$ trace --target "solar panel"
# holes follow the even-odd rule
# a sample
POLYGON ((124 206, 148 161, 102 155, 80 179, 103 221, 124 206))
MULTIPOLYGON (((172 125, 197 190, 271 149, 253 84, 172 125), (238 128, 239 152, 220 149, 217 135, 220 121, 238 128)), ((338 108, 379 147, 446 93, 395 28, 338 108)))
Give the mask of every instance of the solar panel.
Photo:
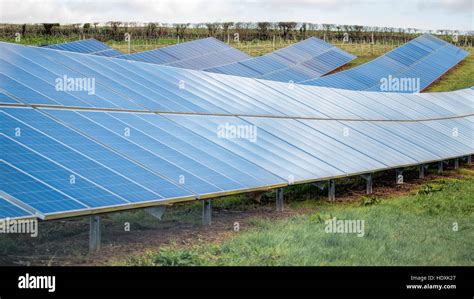
POLYGON ((474 153, 472 140, 474 98, 472 89, 434 94, 402 94, 343 90, 215 74, 101 57, 0 43, 1 100, 0 110, 1 144, 0 217, 24 217, 15 207, 25 208, 29 217, 36 214, 46 219, 60 218, 207 198, 284 186, 291 184, 317 181, 444 160, 474 153), (65 76, 95 77, 96 93, 87 96, 55 89, 55 77, 65 76), (124 108, 123 104, 138 109, 124 108))
MULTIPOLYGON (((133 144, 110 140, 104 130, 90 126, 89 121, 76 121, 71 115, 79 112, 62 110, 40 109, 60 121, 69 120, 69 125, 89 139, 101 137, 94 142, 106 145, 104 156, 108 157, 108 162, 97 154, 92 158, 104 167, 89 167, 86 158, 79 159, 65 150, 53 146, 47 137, 21 136, 22 144, 2 132, 4 151, 1 157, 14 166, 15 175, 8 169, 2 170, 7 177, 0 189, 11 194, 26 204, 46 215, 50 214, 94 209, 140 202, 154 202, 141 198, 145 192, 138 192, 123 182, 122 176, 126 176, 138 185, 151 188, 153 184, 159 184, 155 177, 134 173, 129 167, 119 166, 125 160, 148 162, 147 166, 163 175, 169 175, 166 164, 157 157, 144 160, 143 151, 138 149, 137 145, 171 159, 175 157, 177 164, 183 156, 176 153, 188 149, 188 159, 195 161, 189 165, 184 158, 180 166, 199 171, 199 175, 218 185, 220 189, 214 188, 200 189, 201 184, 185 185, 202 195, 249 190, 249 186, 260 187, 289 183, 298 183, 435 161, 470 154, 474 149, 471 140, 473 116, 466 118, 470 122, 463 124, 457 119, 406 123, 388 122, 280 119, 224 116, 185 115, 171 114, 165 115, 92 111, 80 112, 81 116, 95 114, 94 119, 100 121, 102 125, 119 130, 132 126, 133 144), (195 145, 206 144, 210 147, 209 154, 216 158, 227 154, 245 162, 244 166, 259 172, 245 172, 236 168, 232 161, 224 167, 219 167, 224 162, 214 161, 212 165, 206 163, 214 158, 189 148, 186 135, 191 135, 198 140, 195 145), (256 128, 256 141, 227 138, 219 138, 215 128, 227 125, 234 126, 250 125, 256 128), (121 191, 119 198, 127 198, 127 202, 117 202, 105 190, 92 185, 78 183, 93 181, 107 190, 121 191), (160 150, 171 135, 172 139, 181 138, 181 142, 167 141, 176 152, 167 154, 160 150), (155 124, 173 123, 173 134, 162 136, 160 132, 166 132, 170 126, 160 127, 155 124), (77 174, 78 186, 69 187, 70 173, 77 174), (107 176, 100 174, 112 167, 111 163, 115 163, 116 174, 107 176), (455 127, 461 128, 458 138, 453 137, 448 129, 455 127), (117 153, 125 158, 116 162, 117 153), (116 123, 119 119, 125 120, 122 126, 116 123), (136 129, 142 125, 147 128, 146 135, 143 129, 136 129), (441 126, 445 132, 441 133, 435 126, 441 126), (196 163, 207 167, 194 167, 196 163), (458 142, 460 135, 465 142, 458 142), (348 129, 348 136, 343 134, 348 129)), ((60 131, 54 128, 53 122, 38 122, 31 118, 32 111, 39 109, 7 108, 7 113, 22 117, 40 130, 50 127, 49 135, 59 138, 70 148, 82 149, 82 155, 88 156, 96 151, 91 142, 83 145, 80 138, 74 134, 66 139, 60 131)), ((5 125, 2 121, 2 127, 9 131, 20 124, 5 125)), ((165 190, 158 186, 156 192, 165 190)), ((176 184, 173 188, 181 190, 176 184)), ((164 202, 169 198, 163 197, 164 202)))
MULTIPOLYGON (((180 164, 183 170, 193 172, 219 188, 202 188, 202 184, 186 183, 186 187, 198 190, 197 196, 210 196, 214 194, 249 190, 253 187, 259 187, 291 183, 299 183, 424 163, 470 154, 474 151, 470 137, 474 117, 466 117, 468 124, 456 119, 405 123, 393 122, 348 121, 293 119, 276 119, 257 117, 218 116, 113 112, 17 108, 3 108, 5 114, 22 117, 23 121, 49 135, 35 138, 25 129, 20 142, 6 133, 1 133, 4 152, 1 157, 13 166, 1 171, 9 177, 0 188, 45 215, 72 211, 91 210, 112 206, 124 206, 144 201, 148 203, 158 201, 148 200, 130 184, 116 183, 125 176, 138 185, 151 189, 153 184, 157 184, 155 192, 165 191, 155 176, 139 175, 123 162, 137 160, 163 176, 171 176, 167 165, 158 155, 180 164), (254 126, 257 133, 255 142, 249 139, 220 138, 215 129, 224 125, 235 126, 254 126), (137 136, 130 142, 122 142, 114 139, 110 140, 113 129, 119 131, 132 125, 130 136, 137 136), (84 137, 59 130, 54 127, 67 120, 71 130, 80 132, 84 137), (38 122, 31 114, 42 114, 36 110, 42 111, 55 119, 38 122), (103 155, 98 154, 93 142, 83 143, 84 138, 104 145, 103 155), (226 161, 215 160, 227 155, 235 157, 234 161, 246 161, 243 165, 226 161), (49 139, 57 140, 67 145, 57 149, 49 139), (71 173, 77 175, 77 186, 70 186, 71 173), (453 137, 449 128, 459 127, 459 136, 453 137), (195 145, 190 148, 187 135, 193 136, 195 145), (207 155, 197 148, 201 144, 206 146, 207 155), (157 132, 165 132, 170 129, 169 135, 151 135, 157 132), (127 199, 127 203, 115 202, 115 198, 127 199), (64 147, 83 151, 76 154, 64 147), (79 121, 74 114, 88 117, 79 121), (168 152, 164 151, 165 141, 170 146, 168 152), (96 161, 95 166, 88 166, 89 160, 96 161), (91 126, 92 120, 102 126, 91 126), (109 194, 111 189, 118 196, 114 197, 109 194), (105 189, 86 182, 95 182, 105 189), (258 172, 244 172, 244 169, 254 170, 258 172), (154 157, 148 158, 145 149, 154 157)), ((8 132, 21 125, 14 122, 10 125, 2 121, 2 127, 8 132)), ((182 173, 186 182, 191 175, 183 171, 174 174, 182 173)), ((169 191, 183 190, 177 183, 169 191)), ((162 197, 164 203, 170 197, 162 197)))
MULTIPOLYGON (((5 199, 4 196, 0 195, 0 219, 4 219, 9 218, 9 219, 22 218, 26 218, 30 216, 33 216, 33 214, 5 199)), ((0 160, 0 167, 4 168, 3 167, 3 164, 0 160)))
MULTIPOLYGON (((152 172, 131 160, 111 151, 105 146, 63 125, 59 124, 47 116, 32 109, 15 109, 3 108, 2 124, 5 129, 4 136, 26 148, 39 153, 44 146, 51 149, 50 156, 44 158, 59 163, 78 178, 93 170, 92 177, 87 177, 87 181, 101 188, 95 192, 102 193, 106 199, 115 200, 109 193, 113 194, 122 199, 117 201, 142 201, 158 199, 165 197, 178 197, 191 194, 192 192, 175 189, 171 181, 158 174, 152 172), (151 182, 137 185, 134 177, 148 177, 151 182), (15 135, 18 127, 22 130, 22 136, 18 137, 15 135), (129 176, 120 176, 126 172, 129 176), (104 192, 100 190, 106 190, 112 192, 104 192), (34 142, 38 140, 42 143, 34 142)), ((70 175, 63 175, 64 182, 66 185, 70 175)), ((163 161, 164 167, 168 165, 163 161)), ((184 188, 188 184, 182 184, 184 188)), ((52 168, 57 166, 51 164, 52 168)), ((93 202, 88 205, 97 204, 93 202)), ((89 186, 88 182, 83 183, 89 186)), ((62 170, 58 168, 57 172, 62 170)), ((93 200, 87 198, 84 200, 93 200)))
POLYGON ((89 54, 101 56, 112 57, 117 56, 123 54, 121 52, 110 47, 104 43, 94 39, 85 39, 81 40, 59 44, 48 45, 43 47, 47 48, 65 51, 89 54))
POLYGON ((15 99, 6 95, 7 94, 0 93, 0 103, 19 103, 19 102, 15 100, 15 99))
POLYGON ((182 68, 199 70, 243 60, 250 58, 251 56, 228 45, 212 37, 201 39, 182 43, 157 49, 118 56, 116 57, 120 59, 145 62, 182 68))
POLYGON ((271 53, 241 61, 205 69, 206 71, 223 74, 264 79, 283 82, 299 82, 319 77, 336 69, 356 58, 355 56, 317 38, 312 37, 271 53))
POLYGON ((468 52, 438 38, 432 35, 425 34, 373 60, 366 63, 350 69, 323 77, 301 82, 304 84, 354 90, 363 90, 412 93, 422 91, 446 72, 470 54, 468 52))
POLYGON ((457 116, 463 112, 472 112, 473 90, 469 89, 440 96, 436 94, 396 94, 353 91, 262 80, 159 66, 151 64, 114 59, 1 43, 0 60, 0 86, 8 104, 13 99, 26 104, 145 111, 192 113, 253 115, 349 119, 353 118, 366 119, 419 119, 457 116), (64 82, 64 78, 94 80, 94 91, 57 89, 57 80, 64 82))

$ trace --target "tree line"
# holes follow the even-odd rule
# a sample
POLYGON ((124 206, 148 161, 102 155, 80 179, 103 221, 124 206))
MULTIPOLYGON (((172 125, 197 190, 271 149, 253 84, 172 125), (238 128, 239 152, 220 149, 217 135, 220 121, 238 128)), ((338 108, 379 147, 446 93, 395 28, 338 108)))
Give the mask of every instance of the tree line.
POLYGON ((12 38, 17 36, 26 37, 60 37, 68 39, 95 38, 102 41, 123 40, 125 33, 130 33, 133 39, 149 39, 178 38, 188 40, 212 36, 221 40, 241 41, 270 40, 277 38, 285 40, 302 40, 314 36, 328 40, 343 40, 347 42, 370 42, 374 41, 399 42, 405 42, 425 32, 435 34, 444 39, 459 44, 472 44, 474 36, 472 32, 462 33, 450 30, 436 30, 424 31, 414 28, 398 28, 354 25, 322 24, 290 22, 239 22, 199 23, 195 24, 187 23, 177 23, 173 24, 150 22, 152 23, 124 22, 112 21, 105 23, 66 24, 51 23, 35 24, 0 24, 0 35, 4 38, 12 38))

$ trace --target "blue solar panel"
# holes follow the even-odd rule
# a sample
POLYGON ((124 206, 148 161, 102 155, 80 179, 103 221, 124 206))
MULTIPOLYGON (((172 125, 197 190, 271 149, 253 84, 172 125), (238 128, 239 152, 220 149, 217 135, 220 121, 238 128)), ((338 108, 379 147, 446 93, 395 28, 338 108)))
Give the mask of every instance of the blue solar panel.
POLYGON ((0 94, 0 103, 7 103, 11 104, 12 103, 20 103, 11 97, 6 95, 7 94, 1 93, 0 94))
MULTIPOLYGON (((86 167, 83 168, 79 163, 85 162, 85 159, 80 159, 77 163, 73 160, 81 156, 65 149, 59 145, 54 144, 54 141, 41 136, 37 132, 24 128, 21 124, 2 114, 1 120, 5 133, 2 133, 2 146, 4 150, 2 154, 3 159, 10 164, 14 165, 56 189, 62 190, 67 194, 76 199, 88 207, 94 207, 128 203, 127 201, 108 191, 103 189, 93 181, 91 181, 80 175, 80 170, 87 171, 86 167), (71 166, 75 164, 75 168, 65 168, 60 164, 57 163, 55 159, 61 159, 57 162, 68 161, 71 166), (39 154, 45 147, 49 148, 48 152, 50 156, 43 156, 39 154), (15 139, 17 128, 22 129, 22 136, 15 139), (74 184, 71 183, 71 176, 73 176, 74 184)), ((59 206, 56 208, 63 208, 63 206, 59 206)), ((57 207, 49 207, 53 209, 57 207)))
MULTIPOLYGON (((87 209, 87 206, 76 201, 63 193, 59 192, 36 178, 29 173, 28 170, 21 169, 16 166, 14 167, 2 161, 0 165, 2 173, 2 179, 0 182, 0 189, 15 198, 44 215, 56 212, 61 212, 75 210, 87 209)), ((2 135, 0 138, 5 139, 2 135)))
MULTIPOLYGON (((433 117, 448 117, 460 115, 451 109, 462 105, 451 96, 443 96, 433 105, 429 99, 437 95, 404 95, 391 96, 387 93, 360 92, 345 90, 336 90, 299 84, 293 85, 286 83, 215 74, 175 68, 170 68, 149 64, 97 57, 1 43, 0 59, 6 61, 0 65, 0 87, 6 95, 22 103, 35 104, 103 108, 114 108, 168 112, 286 116, 322 117, 333 118, 362 118, 398 119, 423 118, 420 114, 413 114, 423 108, 425 115, 429 110, 433 117), (88 91, 69 91, 57 90, 55 81, 64 77, 94 79, 95 89, 91 95, 88 91), (6 62, 15 60, 16 65, 6 62), (407 112, 414 110, 410 117, 407 112)), ((472 88, 455 94, 465 103, 472 103, 472 88)), ((462 106, 471 111, 472 106, 462 106)))
MULTIPOLYGON (((67 187, 77 190, 67 182, 71 173, 75 174, 78 178, 83 176, 85 185, 90 186, 91 184, 97 187, 97 195, 103 194, 105 203, 117 204, 121 203, 158 200, 164 198, 191 196, 192 192, 181 189, 159 174, 155 174, 139 165, 104 146, 56 122, 38 111, 30 109, 16 109, 2 108, 7 113, 2 114, 2 124, 5 129, 5 135, 15 139, 16 128, 22 128, 22 138, 16 138, 16 142, 34 151, 41 153, 48 149, 48 156, 44 157, 59 164, 47 166, 69 174, 62 176, 65 185, 61 189, 67 187), (59 168, 68 168, 68 172, 59 168)), ((82 201, 91 206, 103 205, 101 201, 93 200, 101 197, 88 195, 82 201)), ((66 111, 71 115, 76 114, 70 111, 66 111)))
POLYGON ((317 38, 312 37, 287 47, 262 56, 205 69, 206 71, 224 74, 256 78, 285 82, 298 82, 320 77, 325 74, 338 68, 356 58, 354 55, 345 52, 317 38))
POLYGON ((230 63, 247 59, 251 57, 243 52, 236 49, 212 37, 192 41, 165 47, 148 51, 134 53, 117 56, 117 58, 128 60, 138 61, 171 66, 189 69, 194 69, 199 70, 216 66, 230 63))
MULTIPOLYGON (((0 93, 5 95, 0 112, 1 163, 2 171, 9 178, 0 182, 0 190, 48 219, 160 204, 272 188, 295 183, 310 182, 448 159, 474 153, 472 141, 474 90, 469 89, 452 92, 427 94, 408 94, 354 91, 239 77, 160 66, 145 63, 0 43, 0 74, 3 78, 0 93), (96 92, 91 97, 72 91, 64 92, 55 88, 55 79, 64 75, 95 78, 96 92), (19 105, 42 103, 34 108, 19 105)), ((287 55, 290 64, 303 55, 297 50, 298 55, 287 55)), ((437 42, 429 42, 423 49, 436 46, 437 42)), ((14 214, 7 206, 3 215, 14 214)), ((413 61, 407 56, 403 63, 413 61)))
MULTIPOLYGON (((0 195, 0 219, 11 218, 9 219, 16 218, 23 218, 31 216, 33 216, 33 214, 8 201, 0 195)), ((0 168, 2 168, 2 172, 4 170, 3 167, 3 162, 0 162, 0 168)), ((0 185, 1 187, 1 182, 0 185)), ((2 173, 3 176, 3 172, 2 173)))
POLYGON ((243 186, 218 175, 207 169, 204 172, 205 165, 200 165, 171 149, 164 146, 158 147, 159 143, 137 131, 130 131, 130 136, 126 136, 124 132, 128 127, 124 124, 117 126, 118 121, 101 113, 89 112, 49 111, 53 116, 81 130, 107 146, 112 148, 121 153, 126 155, 131 159, 140 163, 155 172, 163 175, 179 184, 180 178, 184 178, 182 186, 194 191, 197 194, 204 194, 218 192, 227 189, 241 189, 243 186), (136 139, 140 139, 140 142, 148 142, 145 145, 137 144, 136 139), (215 180, 207 178, 206 175, 213 176, 215 180), (150 151, 153 145, 157 148, 153 151, 150 151), (227 186, 233 186, 233 188, 225 187, 227 186))
POLYGON ((410 93, 422 91, 468 55, 467 51, 456 47, 429 34, 425 34, 371 61, 348 70, 312 80, 301 82, 304 84, 354 90, 363 90, 393 92, 403 92, 410 93))
MULTIPOLYGON (((474 118, 403 123, 386 122, 291 119, 275 119, 259 117, 209 116, 188 115, 86 111, 77 112, 64 110, 40 109, 48 114, 69 121, 70 125, 87 137, 82 137, 70 132, 61 133, 58 123, 48 117, 38 121, 34 114, 42 114, 32 109, 18 108, 3 108, 7 113, 22 118, 50 137, 33 137, 23 124, 9 120, 1 123, 7 133, 18 127, 22 128, 22 137, 18 138, 1 134, 6 151, 2 158, 16 167, 3 170, 13 182, 8 180, 0 188, 45 215, 53 213, 82 209, 77 204, 86 202, 86 198, 80 195, 91 187, 82 185, 72 189, 67 185, 70 172, 63 170, 75 167, 74 171, 85 170, 84 174, 87 178, 95 180, 111 190, 116 187, 113 183, 121 175, 101 176, 113 163, 122 164, 113 153, 117 151, 128 159, 135 159, 144 153, 139 147, 176 163, 185 169, 197 172, 226 191, 247 190, 251 187, 289 183, 298 183, 332 177, 342 176, 416 164, 470 154, 474 151, 470 136, 474 118), (249 139, 220 138, 216 133, 216 128, 227 125, 234 126, 250 125, 256 128, 255 142, 249 139), (62 136, 69 136, 58 141, 83 152, 86 156, 96 153, 94 159, 106 168, 88 166, 89 162, 63 147, 60 151, 46 139, 50 138, 56 140, 62 136), (108 160, 101 158, 93 143, 83 143, 83 139, 98 138, 111 149, 108 160), (125 145, 107 135, 112 132, 121 132, 121 128, 130 128, 130 144, 125 145), (459 136, 453 137, 450 130, 454 127, 459 128, 459 136), (84 115, 89 120, 80 120, 72 114, 84 115), (93 121, 101 124, 100 128, 89 125, 93 121), (52 198, 53 202, 46 201, 45 197, 52 198)), ((146 176, 136 176, 129 167, 115 168, 143 186, 156 181, 146 176)), ((157 158, 142 161, 150 164, 154 171, 167 175, 166 164, 157 158)), ((133 197, 136 193, 131 189, 127 192, 133 197)), ((101 193, 93 195, 95 201, 101 193)))
POLYGON ((90 54, 101 56, 112 57, 122 55, 122 53, 112 48, 101 42, 94 39, 84 39, 86 40, 81 40, 59 44, 55 44, 46 46, 43 47, 52 49, 79 53, 90 54))

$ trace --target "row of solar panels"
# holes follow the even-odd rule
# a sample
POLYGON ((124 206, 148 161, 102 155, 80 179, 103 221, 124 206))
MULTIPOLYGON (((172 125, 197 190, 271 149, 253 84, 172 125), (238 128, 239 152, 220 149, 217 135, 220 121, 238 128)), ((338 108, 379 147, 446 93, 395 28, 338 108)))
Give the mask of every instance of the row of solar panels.
POLYGON ((0 42, 0 86, 4 91, 2 102, 11 103, 23 103, 32 105, 69 106, 75 107, 188 113, 278 116, 347 119, 420 119, 458 116, 463 111, 470 111, 472 102, 472 90, 459 91, 441 96, 433 95, 415 94, 409 97, 399 94, 360 92, 308 86, 222 75, 176 68, 162 67, 156 65, 31 47, 27 47, 0 42), (75 78, 80 80, 84 91, 68 90, 68 81, 71 79, 75 88, 75 78), (93 90, 85 90, 93 78, 93 90))
POLYGON ((323 77, 303 82, 301 83, 312 85, 355 90, 388 91, 406 92, 410 93, 423 90, 466 57, 469 53, 468 52, 429 34, 425 34, 369 62, 347 70, 323 77), (420 80, 413 85, 419 85, 417 91, 412 88, 403 88, 403 84, 407 85, 412 83, 410 80, 420 80), (391 90, 389 84, 396 83, 398 88, 391 90), (384 87, 381 79, 388 81, 384 87))
POLYGON ((183 68, 190 69, 194 69, 198 70, 224 64, 251 58, 251 56, 228 45, 212 37, 187 42, 157 49, 125 55, 117 56, 117 58, 128 60, 138 61, 183 68))
POLYGON ((409 123, 391 122, 279 119, 252 117, 214 116, 86 111, 2 107, 0 113, 2 154, 0 190, 7 195, 2 197, 9 203, 18 207, 28 207, 22 215, 18 209, 10 208, 0 209, 0 218, 33 215, 46 219, 86 214, 216 196, 339 177, 442 160, 473 153, 472 138, 473 116, 463 118, 409 123), (220 127, 227 126, 256 126, 256 140, 223 138, 216 134, 220 127), (459 133, 455 136, 451 133, 454 127, 459 133))
MULTIPOLYGON (((202 39, 147 51, 122 55, 112 55, 117 58, 151 63, 188 69, 205 70, 213 72, 222 73, 287 82, 292 81, 296 82, 319 77, 345 64, 356 57, 337 48, 319 39, 313 37, 266 55, 254 58, 212 37, 202 39)), ((50 48, 82 53, 93 54, 103 52, 95 52, 98 41, 91 39, 75 42, 49 46, 50 48), (83 47, 77 47, 83 43, 83 47)), ((103 48, 111 49, 103 43, 103 48)))
MULTIPOLYGON (((214 38, 208 38, 143 52, 117 56, 122 59, 139 61, 190 69, 205 70, 211 72, 284 82, 299 82, 305 84, 355 90, 367 90, 391 92, 402 92, 411 93, 423 90, 466 57, 469 53, 431 35, 425 34, 385 54, 378 58, 354 68, 323 77, 322 76, 344 65, 356 57, 319 39, 313 37, 269 54, 257 57, 251 57, 214 38)), ((86 40, 63 44, 50 46, 51 48, 79 52, 78 45, 84 43, 82 53, 89 53, 109 47, 95 40, 86 40)))
POLYGON ((87 39, 85 40, 80 40, 66 43, 49 45, 45 46, 45 48, 81 53, 90 54, 101 56, 112 57, 122 55, 121 52, 110 47, 105 44, 94 39, 87 39))
POLYGON ((0 112, 2 153, 1 157, 2 177, 0 188, 1 217, 21 217, 34 215, 48 219, 153 205, 269 188, 431 162, 472 154, 473 94, 473 89, 437 94, 389 94, 370 92, 345 91, 213 74, 136 62, 0 43, 1 100, 3 104, 0 112), (64 78, 94 78, 94 92, 71 90, 58 85, 64 78), (156 114, 145 110, 160 110, 164 107, 167 113, 156 114), (43 104, 42 108, 29 108, 25 104, 43 104), (244 130, 244 136, 235 136, 235 130, 244 130), (93 107, 106 108, 111 111, 94 111, 93 107), (119 109, 134 109, 143 111, 124 111, 119 109), (81 111, 70 106, 83 106, 81 111), (45 106, 64 106, 59 109, 45 106))
POLYGON ((277 81, 284 82, 298 82, 320 77, 342 66, 356 58, 355 56, 340 49, 317 38, 312 37, 308 39, 290 46, 265 55, 248 59, 243 61, 239 61, 229 64, 205 69, 206 71, 218 73, 277 81))

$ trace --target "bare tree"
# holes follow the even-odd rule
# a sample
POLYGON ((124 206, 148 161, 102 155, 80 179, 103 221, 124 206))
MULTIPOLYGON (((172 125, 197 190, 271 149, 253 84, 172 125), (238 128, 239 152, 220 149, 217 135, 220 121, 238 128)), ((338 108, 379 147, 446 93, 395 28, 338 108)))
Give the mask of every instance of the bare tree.
POLYGON ((299 30, 300 30, 300 35, 302 39, 306 39, 306 36, 308 24, 306 23, 302 23, 299 30))
POLYGON ((175 23, 174 26, 176 31, 176 35, 183 39, 184 35, 184 34, 187 28, 190 24, 188 23, 175 23))
POLYGON ((278 26, 280 29, 282 36, 284 39, 288 39, 292 30, 297 26, 297 23, 295 22, 280 22, 279 21, 278 26))
POLYGON ((262 40, 267 39, 268 39, 269 35, 269 30, 271 26, 271 23, 269 22, 258 22, 257 24, 257 28, 258 38, 262 40))
POLYGON ((53 27, 57 26, 61 26, 60 25, 59 23, 43 23, 44 31, 45 34, 47 35, 51 35, 53 27))
POLYGON ((206 26, 208 30, 208 35, 211 36, 216 37, 218 31, 220 27, 220 24, 216 23, 206 23, 206 26))

